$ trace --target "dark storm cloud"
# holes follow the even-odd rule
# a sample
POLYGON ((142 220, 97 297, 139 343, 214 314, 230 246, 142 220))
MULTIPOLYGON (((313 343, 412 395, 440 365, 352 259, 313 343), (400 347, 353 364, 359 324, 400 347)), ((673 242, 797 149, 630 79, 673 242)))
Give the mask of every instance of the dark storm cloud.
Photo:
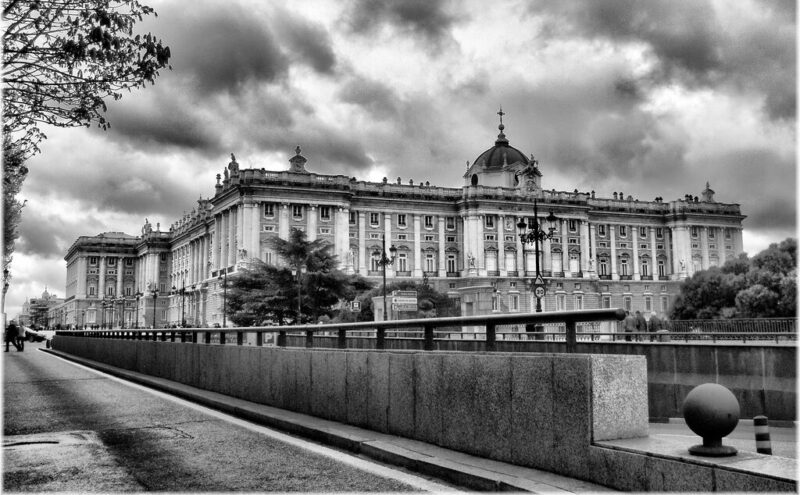
POLYGON ((221 91, 236 93, 249 83, 273 82, 285 76, 289 67, 289 61, 272 32, 261 19, 234 3, 227 3, 224 8, 188 8, 180 4, 171 4, 161 9, 159 18, 173 25, 176 29, 164 37, 171 49, 174 72, 183 75, 190 74, 201 93, 206 94, 221 91))
POLYGON ((391 88, 379 81, 371 80, 355 76, 343 85, 339 93, 340 100, 357 105, 365 109, 371 115, 379 119, 388 119, 396 117, 398 113, 397 102, 398 96, 391 88))
POLYGON ((651 49, 659 64, 646 80, 679 81, 688 85, 710 85, 726 84, 736 89, 763 93, 765 109, 769 116, 775 119, 795 117, 796 91, 796 31, 794 14, 786 16, 786 11, 796 8, 785 2, 754 2, 753 7, 762 11, 753 13, 752 21, 734 29, 725 26, 709 2, 701 0, 653 0, 644 2, 635 0, 607 0, 592 2, 573 0, 554 2, 540 0, 530 5, 530 14, 543 16, 545 20, 544 32, 591 39, 598 38, 616 41, 643 43, 651 49))
POLYGON ((63 257, 67 249, 76 240, 75 231, 87 231, 83 235, 93 235, 88 232, 102 228, 100 223, 94 217, 86 215, 77 220, 69 220, 60 215, 52 213, 43 215, 40 210, 46 210, 45 205, 38 206, 33 204, 23 210, 23 221, 20 226, 20 236, 15 250, 20 254, 33 255, 45 257, 63 257))
POLYGON ((309 22, 299 17, 293 16, 285 11, 279 11, 275 17, 274 28, 282 43, 286 44, 288 57, 295 55, 302 61, 310 66, 319 73, 326 74, 333 74, 337 61, 329 34, 321 25, 309 22))
POLYGON ((458 18, 448 11, 449 0, 398 0, 387 2, 380 0, 354 0, 348 8, 349 23, 353 30, 360 33, 373 33, 381 24, 389 24, 404 32, 419 36, 438 45, 450 38, 450 30, 458 18))

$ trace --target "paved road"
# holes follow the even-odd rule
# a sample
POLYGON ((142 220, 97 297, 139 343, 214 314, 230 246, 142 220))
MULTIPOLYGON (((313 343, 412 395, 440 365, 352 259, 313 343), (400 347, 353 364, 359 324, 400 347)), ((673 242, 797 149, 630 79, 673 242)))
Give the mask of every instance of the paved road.
POLYGON ((38 344, 27 344, 24 352, 3 353, 4 426, 3 489, 10 491, 130 492, 135 491, 260 491, 349 492, 454 491, 452 488, 289 436, 88 370, 37 350, 38 344))
MULTIPOLYGON (((773 455, 790 458, 797 458, 797 433, 796 428, 770 426, 770 433, 773 455)), ((741 421, 731 434, 723 439, 723 444, 732 446, 743 451, 756 452, 754 427, 751 422, 741 421)), ((683 423, 674 424, 653 423, 649 424, 649 435, 677 438, 684 438, 701 445, 702 439, 693 432, 683 423)))

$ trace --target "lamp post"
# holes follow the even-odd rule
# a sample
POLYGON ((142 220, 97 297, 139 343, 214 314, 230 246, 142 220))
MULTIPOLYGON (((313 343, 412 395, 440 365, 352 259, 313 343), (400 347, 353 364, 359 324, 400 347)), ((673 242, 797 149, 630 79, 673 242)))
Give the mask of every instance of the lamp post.
POLYGON ((120 304, 120 321, 119 319, 120 325, 120 329, 124 329, 125 304, 125 300, 124 296, 120 295, 121 296, 118 296, 117 300, 120 304))
POLYGON ((139 304, 139 301, 143 294, 141 291, 137 291, 134 295, 136 300, 136 306, 135 321, 134 328, 138 328, 139 319, 138 321, 139 304))
POLYGON ((4 268, 3 273, 3 277, 2 300, 2 306, 1 310, 3 318, 3 328, 5 329, 6 320, 5 307, 5 302, 6 294, 8 290, 10 285, 9 280, 10 282, 10 273, 8 269, 4 268))
POLYGON ((296 268, 292 269, 292 275, 297 277, 297 289, 298 293, 297 298, 297 319, 296 324, 301 324, 302 310, 301 302, 302 294, 302 289, 301 278, 303 273, 307 270, 304 264, 298 264, 296 268))
POLYGON ((540 251, 539 244, 546 239, 550 239, 554 236, 555 228, 553 225, 557 220, 551 210, 546 220, 550 226, 546 232, 540 225, 538 219, 538 204, 536 198, 534 198, 534 217, 532 223, 526 223, 522 218, 517 226, 520 239, 523 244, 530 243, 534 243, 535 253, 535 277, 533 285, 536 299, 536 312, 542 312, 541 301, 546 292, 545 284, 540 272, 539 255, 540 251))
POLYGON ((84 309, 85 310, 81 310, 81 324, 78 328, 85 329, 85 316, 86 310, 84 309))
POLYGON ((377 263, 382 267, 383 289, 383 321, 387 321, 386 282, 386 266, 394 263, 398 249, 393 245, 389 249, 391 256, 387 258, 386 247, 386 239, 384 234, 382 250, 375 250, 372 254, 378 258, 377 263))
POLYGON ((153 302, 154 300, 153 307, 152 327, 155 331, 156 327, 156 308, 158 293, 158 289, 154 287, 152 290, 153 294, 153 302))
POLYGON ((223 290, 223 298, 222 319, 222 327, 225 328, 226 326, 226 316, 227 284, 227 269, 223 267, 223 274, 217 277, 220 280, 222 280, 223 290))

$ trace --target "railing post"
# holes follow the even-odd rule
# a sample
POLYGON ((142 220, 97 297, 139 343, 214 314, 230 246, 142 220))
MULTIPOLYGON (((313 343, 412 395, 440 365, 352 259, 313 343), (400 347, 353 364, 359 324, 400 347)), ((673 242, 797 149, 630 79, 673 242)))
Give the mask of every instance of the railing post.
POLYGON ((220 331, 220 345, 225 345, 226 341, 226 335, 224 331, 220 331))
POLYGON ((181 343, 185 343, 186 341, 186 333, 185 331, 181 331, 180 334, 180 341, 181 343))
POLYGON ((565 321, 565 331, 566 347, 567 353, 574 353, 576 349, 576 323, 574 320, 570 319, 565 321))
POLYGON ((381 349, 381 350, 385 348, 385 336, 386 332, 385 328, 379 326, 376 330, 376 349, 381 349))
POLYGON ((171 331, 170 334, 170 340, 171 342, 175 342, 176 333, 175 331, 171 331))
POLYGON ((496 328, 495 324, 491 323, 486 323, 486 334, 485 341, 486 351, 495 351, 496 345, 495 347, 496 341, 496 328))
POLYGON ((192 343, 198 343, 198 341, 197 337, 198 333, 196 331, 192 331, 191 333, 192 337, 192 343))
POLYGON ((337 344, 338 348, 343 349, 347 348, 347 342, 346 337, 347 337, 345 329, 337 329, 337 344))
POLYGON ((256 346, 263 346, 263 332, 259 332, 256 332, 256 346))
POLYGON ((206 344, 210 344, 211 342, 211 332, 207 331, 205 332, 204 333, 204 343, 206 344))
POLYGON ((279 331, 277 339, 277 346, 280 347, 286 347, 286 340, 287 335, 286 331, 279 331))
POLYGON ((424 338, 424 350, 429 351, 434 350, 434 326, 429 324, 425 324, 423 328, 424 338))
POLYGON ((238 333, 237 331, 237 345, 239 346, 243 345, 243 336, 244 332, 239 331, 238 333))
POLYGON ((308 348, 313 348, 313 331, 311 330, 306 330, 305 335, 306 335, 305 340, 305 347, 308 348))

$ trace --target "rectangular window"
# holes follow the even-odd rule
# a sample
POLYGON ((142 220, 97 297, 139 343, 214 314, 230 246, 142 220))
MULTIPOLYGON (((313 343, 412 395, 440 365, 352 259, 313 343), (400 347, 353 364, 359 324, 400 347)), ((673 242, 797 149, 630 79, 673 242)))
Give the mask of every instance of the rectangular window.
POLYGON ((125 261, 125 265, 131 267, 129 266, 133 266, 133 262, 134 262, 133 258, 126 258, 125 261))
POLYGON ((494 217, 493 215, 486 215, 485 218, 485 228, 490 229, 494 229, 495 226, 494 217))
POLYGON ((407 240, 407 234, 398 234, 397 236, 397 240, 407 240))
POLYGON ((556 310, 559 311, 565 311, 566 307, 566 298, 564 294, 560 294, 556 295, 556 310))
POLYGON ((578 310, 583 309, 583 295, 579 294, 575 295, 575 308, 573 309, 578 310))
POLYGON ((456 256, 453 254, 448 254, 447 257, 447 272, 455 272, 457 271, 457 267, 456 256))
POLYGON ((434 272, 436 269, 436 262, 435 255, 432 253, 427 253, 425 256, 425 271, 428 272, 434 272))
POLYGON ((298 219, 303 217, 303 206, 299 205, 293 205, 292 210, 293 218, 294 218, 298 219))
POLYGON ((494 295, 492 295, 492 311, 498 311, 498 299, 496 294, 494 295))
POLYGON ((515 241, 515 236, 511 235, 506 235, 504 238, 505 242, 514 243, 515 241))
POLYGON ((125 296, 131 296, 132 294, 132 288, 130 287, 125 287, 125 296))
POLYGON ((602 298, 601 305, 602 303, 602 308, 606 309, 611 307, 611 300, 610 296, 603 296, 602 298))
POLYGON ((569 238, 568 240, 568 244, 578 245, 578 238, 569 238))
POLYGON ((661 311, 663 312, 667 312, 668 308, 668 297, 666 296, 662 296, 661 299, 661 311))
POLYGON ((117 266, 116 265, 116 258, 109 258, 107 263, 109 267, 117 266))
POLYGON ((577 220, 573 219, 569 219, 568 222, 568 227, 570 232, 577 232, 577 220))
POLYGON ((519 295, 517 294, 510 294, 509 297, 509 307, 511 311, 519 311, 519 295))
POLYGON ((639 227, 639 233, 640 237, 645 238, 647 237, 647 227, 639 227))
POLYGON ((666 292, 667 290, 667 286, 662 284, 660 288, 661 292, 666 292))
POLYGON ((113 286, 109 286, 107 287, 106 288, 106 295, 110 296, 114 296, 114 288, 113 286))
POLYGON ((370 225, 375 226, 379 225, 379 213, 372 212, 371 214, 370 212, 370 225))
POLYGON ((264 262, 269 265, 273 265, 273 259, 274 255, 273 253, 269 251, 265 251, 263 254, 264 262))
POLYGON ((403 272, 409 271, 408 270, 408 261, 407 254, 403 253, 401 253, 397 255, 397 261, 398 271, 403 272))
POLYGON ((692 226, 691 229, 691 237, 693 238, 697 238, 699 234, 698 233, 698 228, 694 226, 692 226))
POLYGON ((626 258, 621 258, 620 260, 619 269, 620 275, 625 276, 629 275, 629 273, 628 262, 626 258))
POLYGON ((599 236, 604 237, 606 236, 606 225, 602 224, 597 226, 597 231, 599 236))
POLYGON ((357 212, 353 211, 350 211, 349 214, 349 224, 354 225, 357 223, 357 212))
POLYGON ((716 243, 710 243, 709 245, 709 249, 717 249, 717 247, 716 243))
POLYGON ((371 258, 370 259, 370 265, 371 263, 370 270, 373 271, 380 271, 381 267, 379 263, 379 257, 374 254, 373 254, 371 258))
POLYGON ((661 277, 666 276, 666 265, 664 261, 665 260, 658 260, 657 265, 658 271, 658 275, 661 277))
POLYGON ((663 228, 657 227, 656 230, 656 237, 660 239, 663 238, 663 228))
POLYGON ((275 226, 273 225, 264 225, 263 227, 263 231, 266 232, 274 232, 275 230, 275 226))
POLYGON ((456 237, 454 236, 446 236, 446 242, 456 242, 456 237))
POLYGON ((657 249, 662 250, 664 249, 664 245, 662 244, 657 244, 656 247, 657 249))
POLYGON ((628 247, 628 243, 622 242, 620 244, 619 242, 619 247, 623 249, 629 248, 628 247))
POLYGON ((627 227, 625 226, 619 226, 619 233, 620 237, 626 237, 627 235, 627 227))
POLYGON ((715 233, 716 229, 712 228, 708 230, 708 238, 710 239, 714 239, 715 237, 715 233))
POLYGON ((397 217, 397 225, 400 227, 407 227, 406 214, 398 214, 397 217))
POLYGON ((650 312, 652 311, 652 298, 648 296, 644 298, 645 306, 645 311, 650 312))
POLYGON ((446 220, 446 228, 449 230, 454 230, 455 228, 455 217, 447 217, 446 220))
POLYGON ((264 216, 270 217, 274 217, 274 204, 270 203, 264 203, 264 216))
POLYGON ((424 241, 426 241, 430 242, 434 241, 434 235, 424 235, 424 241))
POLYGON ((327 227, 321 227, 318 232, 320 233, 318 234, 324 234, 326 235, 331 233, 331 228, 327 227))
POLYGON ((643 250, 644 250, 648 249, 648 245, 646 244, 640 244, 639 248, 643 250))
POLYGON ((599 242, 598 245, 599 248, 607 248, 608 246, 606 242, 599 242))
POLYGON ((98 263, 98 257, 94 256, 90 257, 89 258, 89 265, 94 266, 96 266, 98 263))
POLYGON ((496 240, 496 236, 493 234, 486 234, 485 236, 485 240, 488 241, 494 241, 496 240))
POLYGON ((96 293, 96 287, 92 286, 89 286, 89 294, 90 296, 94 296, 96 293))
POLYGON ((323 220, 330 220, 331 216, 330 206, 321 206, 319 209, 320 219, 323 220))
POLYGON ((644 292, 649 292, 650 290, 650 285, 648 284, 644 284, 644 289, 643 287, 644 292))
POLYGON ((381 239, 381 234, 379 233, 369 233, 369 239, 373 240, 377 239, 381 239))
POLYGON ((726 240, 730 240, 732 238, 732 234, 730 229, 725 229, 724 234, 724 236, 726 240))
POLYGON ((691 245, 693 249, 699 249, 699 243, 692 243, 691 245))
POLYGON ((625 296, 623 299, 623 306, 626 311, 631 311, 632 307, 632 298, 629 296, 625 296))
POLYGON ((428 229, 433 228, 433 216, 431 215, 425 215, 424 218, 424 227, 428 229))
POLYGON ((160 256, 160 261, 161 263, 165 263, 167 260, 167 254, 165 253, 161 253, 160 256))

